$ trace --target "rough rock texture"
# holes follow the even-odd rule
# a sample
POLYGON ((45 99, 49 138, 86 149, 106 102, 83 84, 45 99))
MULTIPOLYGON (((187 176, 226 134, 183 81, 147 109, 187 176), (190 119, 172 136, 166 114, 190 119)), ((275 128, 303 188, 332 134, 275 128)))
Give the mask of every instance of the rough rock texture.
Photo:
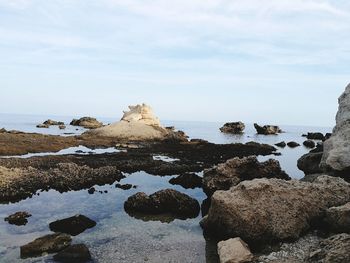
POLYGON ((124 114, 122 118, 123 121, 132 122, 136 122, 141 123, 152 126, 161 126, 159 119, 155 116, 151 107, 145 104, 141 104, 143 105, 129 106, 129 111, 124 111, 124 114))
POLYGON ((202 220, 201 225, 209 234, 215 234, 221 238, 240 237, 248 243, 257 244, 267 243, 281 240, 296 239, 313 225, 319 222, 324 210, 330 207, 342 205, 350 200, 350 185, 342 179, 337 177, 319 176, 313 183, 303 182, 296 180, 287 181, 278 179, 257 179, 250 181, 245 181, 227 191, 218 191, 213 194, 211 201, 211 205, 208 215, 202 220))
POLYGON ((303 145, 308 148, 315 148, 316 144, 313 140, 307 140, 303 142, 303 145))
POLYGON ((286 147, 287 144, 283 141, 281 142, 275 144, 275 145, 282 148, 286 147))
POLYGON ((74 236, 78 235, 88 229, 96 226, 96 222, 87 217, 83 215, 75 215, 75 216, 60 220, 58 220, 49 224, 50 231, 64 233, 74 236))
POLYGON ((333 207, 329 208, 326 212, 325 221, 328 225, 329 226, 331 231, 335 233, 350 233, 350 203, 345 204, 345 205, 337 207, 333 207))
POLYGON ((319 152, 315 153, 309 153, 304 155, 300 158, 298 160, 297 164, 298 168, 304 172, 306 174, 304 175, 321 173, 324 171, 320 168, 320 164, 322 157, 323 153, 322 152, 319 152))
POLYGON ((258 124, 254 123, 254 126, 258 134, 269 135, 277 134, 282 132, 280 128, 277 126, 269 125, 259 126, 258 124))
POLYGON ((276 160, 270 159, 265 162, 259 162, 255 156, 250 156, 243 158, 234 158, 213 168, 204 171, 203 182, 203 190, 208 196, 212 195, 215 191, 220 190, 227 190, 236 185, 242 181, 247 180, 251 180, 257 178, 276 178, 288 180, 291 178, 281 169, 279 162, 276 160))
POLYGON ((6 221, 10 224, 17 225, 17 226, 26 225, 28 221, 27 218, 32 216, 30 215, 32 214, 28 214, 30 213, 23 211, 25 212, 17 212, 9 216, 4 219, 6 221))
POLYGON ((41 237, 25 245, 20 247, 20 252, 21 258, 24 258, 40 256, 44 253, 53 253, 58 252, 64 249, 69 246, 71 242, 71 238, 69 235, 60 233, 55 233, 57 234, 52 234, 41 237))
POLYGON ((308 258, 307 262, 318 263, 343 263, 350 262, 350 234, 338 234, 320 242, 313 250, 310 254, 309 258, 308 258))
POLYGON ((339 107, 338 112, 336 116, 336 125, 330 138, 324 142, 324 154, 322 158, 321 165, 323 169, 330 170, 337 174, 344 175, 348 177, 350 169, 350 123, 350 83, 346 88, 345 92, 340 96, 339 101, 339 107))
POLYGON ((325 137, 322 133, 318 132, 312 133, 309 132, 306 137, 308 138, 306 139, 313 140, 322 140, 322 142, 325 138, 325 137))
POLYGON ((291 148, 295 148, 300 146, 300 144, 296 142, 292 141, 290 142, 288 142, 287 145, 291 148))
POLYGON ((245 126, 243 122, 231 122, 229 123, 225 123, 220 129, 220 131, 225 133, 240 134, 244 132, 245 126))
POLYGON ((200 207, 198 201, 182 193, 172 189, 164 189, 166 190, 161 190, 149 196, 144 193, 140 192, 128 198, 124 205, 125 210, 129 213, 137 212, 141 213, 150 214, 158 214, 169 213, 180 218, 193 218, 199 215, 200 207))
POLYGON ((193 189, 198 187, 202 187, 202 178, 196 174, 194 173, 184 173, 186 174, 182 174, 177 177, 170 179, 169 182, 170 183, 174 185, 180 185, 186 189, 191 188, 193 189))
POLYGON ((136 186, 134 186, 131 184, 120 184, 118 183, 114 186, 117 188, 119 188, 123 190, 128 190, 132 188, 136 188, 136 186))
POLYGON ((70 125, 75 126, 80 126, 89 129, 94 129, 99 128, 103 126, 103 123, 98 121, 97 120, 96 118, 88 117, 83 117, 79 119, 73 119, 70 124, 70 125))
POLYGON ((59 262, 63 262, 67 263, 68 262, 75 263, 79 263, 86 262, 91 260, 91 255, 89 249, 83 244, 74 244, 65 249, 61 251, 53 257, 55 261, 59 262))
POLYGON ((249 247, 248 246, 244 241, 239 238, 233 238, 228 240, 219 242, 218 245, 218 252, 220 260, 220 263, 244 263, 249 262, 253 259, 253 255, 250 251, 249 247))

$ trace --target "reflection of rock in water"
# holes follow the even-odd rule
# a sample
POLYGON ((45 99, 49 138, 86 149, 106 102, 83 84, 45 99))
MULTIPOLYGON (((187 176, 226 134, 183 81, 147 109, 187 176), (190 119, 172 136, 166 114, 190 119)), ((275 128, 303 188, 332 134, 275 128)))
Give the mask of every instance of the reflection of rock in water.
POLYGON ((146 214, 138 212, 126 211, 128 215, 136 219, 144 221, 144 222, 157 221, 164 223, 170 223, 174 221, 176 219, 186 220, 188 218, 180 218, 173 215, 169 213, 156 215, 154 214, 146 214))

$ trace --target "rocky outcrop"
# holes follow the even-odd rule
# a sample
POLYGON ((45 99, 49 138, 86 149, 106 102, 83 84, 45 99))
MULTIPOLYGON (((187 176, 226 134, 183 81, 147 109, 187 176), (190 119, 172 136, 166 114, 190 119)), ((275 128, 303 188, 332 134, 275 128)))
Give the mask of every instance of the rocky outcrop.
POLYGON ((74 236, 78 235, 88 229, 96 226, 96 222, 87 217, 83 215, 75 215, 75 216, 60 220, 58 220, 49 224, 50 231, 64 233, 74 236))
POLYGON ((343 175, 348 178, 350 170, 350 143, 349 145, 350 137, 350 83, 346 88, 345 92, 340 96, 339 101, 339 107, 338 112, 336 116, 336 125, 330 138, 324 142, 324 152, 321 163, 321 167, 326 170, 332 172, 337 175, 343 175))
POLYGON ((259 126, 258 124, 254 123, 254 126, 258 134, 268 135, 272 135, 277 134, 282 132, 282 131, 278 126, 270 125, 259 126))
POLYGON ((51 126, 44 124, 40 124, 36 125, 36 128, 48 128, 51 126))
POLYGON ((10 224, 17 225, 17 226, 26 225, 28 222, 27 218, 31 217, 31 214, 27 213, 29 212, 22 211, 24 212, 17 212, 9 216, 4 219, 6 221, 10 224))
POLYGON ((220 260, 220 263, 245 263, 249 262, 253 259, 253 255, 250 250, 248 246, 244 241, 239 238, 235 238, 219 242, 218 245, 218 252, 220 260))
POLYGON ((303 182, 296 180, 287 181, 278 179, 257 179, 250 181, 245 181, 227 191, 218 191, 214 193, 211 200, 211 204, 208 215, 202 220, 201 224, 208 234, 216 235, 222 238, 240 237, 250 244, 254 244, 259 245, 281 240, 285 240, 296 239, 312 226, 317 224, 323 215, 323 211, 329 207, 342 205, 350 201, 350 185, 342 179, 337 177, 319 176, 313 183, 303 182))
POLYGON ((325 221, 333 233, 349 233, 350 235, 350 203, 345 204, 345 205, 337 207, 333 207, 329 208, 326 212, 325 221))
POLYGON ((320 140, 324 141, 325 140, 325 136, 322 133, 318 132, 309 132, 306 137, 308 138, 306 139, 313 140, 320 140))
POLYGON ((74 263, 78 262, 80 263, 87 262, 91 260, 91 255, 89 249, 83 244, 74 244, 65 249, 61 251, 53 257, 56 262, 69 262, 74 263))
POLYGON ((170 179, 169 182, 170 183, 174 185, 180 185, 185 188, 187 189, 189 188, 193 189, 198 187, 202 187, 202 178, 196 174, 194 173, 184 173, 186 174, 182 174, 177 177, 170 179))
POLYGON ((230 123, 225 123, 220 129, 221 132, 225 133, 240 134, 244 132, 245 126, 243 122, 228 122, 230 123))
POLYGON ((303 142, 303 145, 308 148, 315 148, 316 147, 316 143, 312 140, 307 140, 303 142))
POLYGON ((291 148, 295 148, 300 146, 300 144, 296 142, 292 141, 290 142, 288 142, 287 145, 291 148))
POLYGON ((265 162, 259 162, 255 156, 250 156, 243 158, 234 158, 229 160, 224 163, 220 164, 213 168, 205 170, 203 178, 203 189, 206 194, 210 197, 216 190, 227 190, 245 180, 251 180, 257 178, 276 178, 288 180, 291 178, 281 169, 279 162, 276 160, 271 159, 265 162))
POLYGON ((128 190, 132 188, 136 188, 138 187, 131 185, 133 184, 120 184, 118 183, 114 186, 117 188, 119 188, 123 190, 128 190))
POLYGON ((162 214, 169 213, 177 217, 182 218, 193 218, 199 215, 200 207, 198 201, 184 194, 172 189, 166 189, 154 193, 149 196, 144 193, 140 192, 128 198, 124 205, 125 211, 131 214, 137 212, 145 214, 162 214))
POLYGON ((304 155, 300 158, 298 160, 297 164, 298 168, 304 172, 306 174, 305 175, 322 173, 324 171, 320 168, 320 164, 322 157, 323 153, 321 152, 317 152, 315 153, 309 153, 304 155))
POLYGON ((70 125, 75 126, 79 126, 83 127, 87 129, 94 129, 99 128, 103 126, 103 123, 98 121, 97 120, 96 118, 88 117, 83 117, 79 119, 73 119, 70 124, 70 125))
POLYGON ((56 121, 49 119, 43 122, 44 125, 55 126, 64 125, 64 122, 56 121))
POLYGON ((41 237, 25 245, 20 247, 20 252, 21 258, 37 257, 40 256, 45 253, 53 253, 58 252, 68 247, 71 243, 71 238, 69 235, 60 233, 55 233, 57 234, 52 234, 41 237))
POLYGON ((287 147, 285 146, 287 145, 286 142, 282 141, 283 142, 276 143, 275 145, 281 148, 287 147))

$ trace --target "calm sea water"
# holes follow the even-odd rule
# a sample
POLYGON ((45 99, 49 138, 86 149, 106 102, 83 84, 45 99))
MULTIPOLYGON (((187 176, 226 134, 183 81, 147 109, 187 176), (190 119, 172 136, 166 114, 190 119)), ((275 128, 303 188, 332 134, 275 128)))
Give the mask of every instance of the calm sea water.
MULTIPOLYGON (((73 238, 73 243, 84 243, 89 247, 95 262, 217 262, 215 252, 215 243, 204 239, 199 223, 201 215, 194 219, 182 220, 175 220, 169 223, 164 223, 157 221, 145 221, 131 217, 124 212, 123 205, 126 199, 131 195, 140 191, 150 194, 161 189, 170 188, 178 190, 195 198, 201 203, 206 197, 201 189, 187 189, 169 184, 170 176, 162 177, 150 175, 144 172, 127 175, 120 183, 130 183, 138 186, 138 189, 125 190, 117 189, 114 184, 96 187, 97 190, 107 190, 109 193, 89 195, 86 190, 65 193, 61 194, 52 190, 14 204, 0 204, 0 262, 52 262, 52 255, 24 260, 19 259, 19 247, 43 235, 50 233, 48 226, 50 222, 80 213, 86 215, 97 222, 97 226, 73 238), (3 218, 16 211, 28 211, 33 215, 26 226, 13 226, 4 222, 3 218)), ((224 123, 163 121, 163 125, 172 126, 184 131, 192 138, 200 138, 216 143, 229 143, 254 141, 262 143, 274 144, 281 141, 295 141, 301 144, 306 139, 300 136, 304 133, 319 131, 324 133, 330 132, 332 128, 285 126, 280 127, 286 132, 279 135, 271 136, 256 135, 252 124, 247 124, 245 135, 224 135, 218 130, 224 123)), ((50 118, 69 123, 73 117, 32 116, 0 114, 0 127, 28 132, 39 132, 49 134, 69 135, 64 133, 80 134, 85 129, 69 126, 64 130, 59 130, 56 126, 48 129, 39 129, 34 126, 50 118)), ((294 149, 287 148, 278 150, 283 154, 279 156, 258 157, 261 161, 273 157, 279 160, 283 169, 293 178, 301 178, 304 174, 296 168, 296 163, 298 158, 308 151, 302 146, 294 149)), ((63 150, 62 154, 73 152, 77 149, 63 150)), ((105 123, 116 121, 111 119, 100 119, 105 123)))

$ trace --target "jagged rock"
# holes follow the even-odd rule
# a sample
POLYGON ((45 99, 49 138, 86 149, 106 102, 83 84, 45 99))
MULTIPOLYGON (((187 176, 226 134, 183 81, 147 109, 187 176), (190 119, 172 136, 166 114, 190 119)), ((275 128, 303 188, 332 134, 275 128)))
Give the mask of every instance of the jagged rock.
POLYGON ((281 142, 275 144, 275 145, 282 148, 286 147, 286 143, 283 141, 281 142))
POLYGON ((64 122, 55 121, 50 119, 47 120, 43 122, 44 125, 55 126, 64 125, 64 122))
POLYGON ((86 262, 91 260, 91 255, 89 249, 83 244, 74 244, 61 251, 53 257, 55 261, 68 263, 66 262, 70 262, 73 263, 80 262, 78 263, 86 262))
POLYGON ((58 220, 49 224, 50 230, 54 232, 58 232, 65 233, 75 236, 78 235, 83 232, 87 229, 92 228, 96 226, 96 222, 83 215, 75 215, 75 216, 60 220, 58 220))
POLYGON ((320 219, 323 215, 323 211, 329 207, 342 205, 350 201, 350 185, 342 179, 337 177, 332 177, 323 175, 318 177, 313 183, 302 182, 298 180, 293 180, 289 181, 278 179, 257 179, 249 181, 244 181, 227 191, 216 191, 212 197, 211 204, 208 215, 201 220, 201 225, 207 233, 223 238, 240 237, 250 244, 259 245, 282 240, 288 240, 297 238, 315 224, 319 223, 320 219))
POLYGON ((17 212, 9 216, 4 219, 6 221, 10 224, 17 225, 17 226, 26 225, 28 221, 27 218, 32 216, 27 212, 17 212))
POLYGON ((319 132, 311 133, 309 132, 306 137, 308 138, 306 139, 313 140, 323 140, 321 141, 325 140, 325 136, 321 133, 319 132))
POLYGON ((331 231, 335 233, 350 233, 350 203, 345 204, 345 205, 337 207, 333 207, 329 208, 326 212, 325 221, 329 226, 331 231))
POLYGON ((291 178, 281 169, 279 162, 276 160, 270 159, 265 162, 259 162, 256 156, 250 156, 243 158, 235 158, 231 159, 224 163, 220 164, 213 168, 204 171, 203 182, 203 189, 206 194, 210 197, 216 190, 227 190, 236 185, 242 181, 247 180, 251 180, 257 178, 276 178, 288 180, 291 178))
POLYGON ((140 192, 128 198, 124 205, 125 211, 132 214, 132 213, 137 212, 145 214, 162 214, 169 213, 180 218, 193 218, 199 215, 200 207, 198 201, 184 194, 172 189, 164 189, 166 190, 161 190, 149 196, 144 193, 140 192))
POLYGON ((303 145, 308 148, 315 148, 316 144, 314 141, 310 140, 307 140, 303 142, 303 145))
POLYGON ((258 124, 254 123, 254 126, 258 134, 268 135, 272 135, 277 134, 282 132, 280 128, 277 126, 269 125, 259 126, 258 124))
POLYGON ((45 253, 53 253, 58 252, 64 249, 70 245, 71 243, 71 238, 69 235, 60 233, 56 233, 54 234, 46 235, 37 239, 25 245, 20 247, 20 252, 21 258, 35 257, 40 256, 45 253))
POLYGON ((341 234, 335 235, 327 239, 322 241, 316 246, 314 248, 311 252, 307 262, 314 263, 341 263, 350 262, 350 235, 345 233, 341 234))
POLYGON ((198 187, 202 187, 202 178, 196 174, 194 173, 184 173, 186 174, 182 174, 177 177, 170 179, 169 182, 170 183, 174 185, 180 185, 186 189, 191 188, 193 189, 198 187))
POLYGON ((220 129, 221 132, 227 133, 240 134, 244 132, 245 126, 243 122, 231 122, 229 123, 225 123, 220 129))
POLYGON ((98 121, 97 120, 96 118, 88 117, 83 117, 79 119, 73 119, 70 124, 70 125, 75 126, 79 126, 83 127, 87 129, 94 129, 99 128, 103 126, 103 123, 98 121))
POLYGON ((309 153, 304 155, 300 158, 298 160, 297 164, 298 168, 304 172, 306 174, 304 175, 321 173, 323 172, 321 168, 320 169, 320 164, 322 157, 323 153, 321 152, 317 152, 315 153, 309 153))
MULTIPOLYGON (((129 111, 124 111, 124 116, 123 114, 122 120, 128 122, 136 122, 145 124, 151 126, 161 126, 159 119, 155 116, 151 107, 145 104, 141 104, 143 105, 129 106, 129 111)), ((173 126, 170 129, 174 130, 173 126)))
POLYGON ((288 142, 287 145, 291 148, 295 148, 300 146, 300 144, 296 142, 292 141, 290 142, 288 142))
POLYGON ((350 168, 350 143, 349 145, 350 137, 350 83, 346 88, 345 92, 340 96, 339 101, 339 107, 338 112, 336 118, 336 125, 330 138, 324 142, 324 154, 321 163, 321 167, 326 170, 331 171, 338 175, 343 175, 347 177, 349 176, 350 168))
POLYGON ((238 238, 235 238, 219 242, 218 245, 218 252, 220 260, 220 263, 244 263, 249 262, 253 259, 253 255, 250 250, 248 246, 242 239, 238 238))

